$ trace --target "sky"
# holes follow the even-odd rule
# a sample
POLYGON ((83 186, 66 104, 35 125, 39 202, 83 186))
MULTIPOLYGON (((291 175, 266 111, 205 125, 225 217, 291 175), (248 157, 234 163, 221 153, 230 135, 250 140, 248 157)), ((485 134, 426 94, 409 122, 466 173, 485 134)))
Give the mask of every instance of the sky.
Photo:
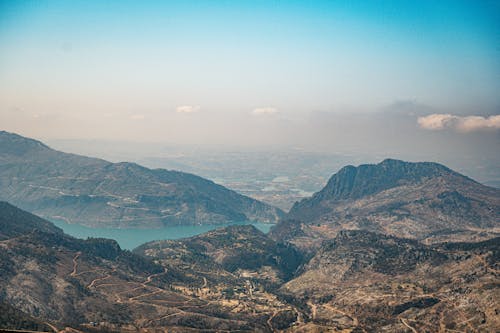
POLYGON ((452 154, 480 152, 485 159, 499 153, 500 140, 500 3, 496 1, 425 0, 419 1, 130 1, 0 1, 0 129, 42 139, 77 139, 255 146, 298 146, 313 150, 349 149, 362 151, 414 149, 423 153, 443 151, 452 154))

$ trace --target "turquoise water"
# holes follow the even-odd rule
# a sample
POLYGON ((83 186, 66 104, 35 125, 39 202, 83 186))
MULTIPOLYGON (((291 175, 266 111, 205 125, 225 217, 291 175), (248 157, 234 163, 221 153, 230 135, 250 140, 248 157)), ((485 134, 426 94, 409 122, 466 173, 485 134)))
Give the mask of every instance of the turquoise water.
POLYGON ((240 225, 251 224, 265 233, 268 233, 273 224, 267 224, 255 222, 236 222, 227 224, 209 225, 179 226, 166 227, 161 229, 122 229, 100 228, 92 228, 74 224, 69 224, 60 220, 51 220, 55 225, 64 230, 64 232, 74 237, 84 239, 91 237, 109 238, 117 241, 122 249, 126 249, 131 250, 144 243, 155 240, 174 239, 189 237, 219 228, 231 225, 240 225))

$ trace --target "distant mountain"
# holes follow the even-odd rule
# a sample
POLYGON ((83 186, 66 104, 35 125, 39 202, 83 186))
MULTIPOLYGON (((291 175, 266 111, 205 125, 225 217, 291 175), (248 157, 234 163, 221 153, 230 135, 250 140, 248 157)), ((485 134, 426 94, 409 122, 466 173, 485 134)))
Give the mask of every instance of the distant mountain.
POLYGON ((337 231, 345 229, 362 229, 395 236, 420 239, 432 242, 455 239, 483 239, 494 236, 500 232, 500 189, 485 186, 439 164, 427 162, 413 163, 388 159, 376 165, 347 166, 332 176, 325 187, 314 195, 295 204, 286 218, 296 221, 294 228, 277 226, 272 233, 277 240, 293 239, 307 247, 311 240, 318 246, 321 240, 335 237, 337 231), (290 234, 292 229, 297 236, 290 234))
POLYGON ((0 200, 8 201, 24 209, 46 218, 64 220, 68 222, 97 227, 142 228, 161 227, 167 225, 223 223, 233 221, 255 220, 262 222, 275 222, 284 214, 281 210, 237 193, 203 178, 187 173, 157 169, 152 170, 133 163, 112 163, 99 159, 64 153, 52 149, 38 141, 2 131, 0 137, 0 200))
POLYGON ((332 240, 324 242, 315 255, 304 266, 296 277, 282 286, 280 292, 299 303, 304 304, 310 317, 309 332, 326 326, 335 331, 366 332, 431 332, 446 331, 495 332, 500 326, 500 321, 495 309, 498 309, 498 277, 500 257, 500 237, 479 243, 454 243, 426 246, 414 240, 403 239, 359 230, 343 230, 332 240))

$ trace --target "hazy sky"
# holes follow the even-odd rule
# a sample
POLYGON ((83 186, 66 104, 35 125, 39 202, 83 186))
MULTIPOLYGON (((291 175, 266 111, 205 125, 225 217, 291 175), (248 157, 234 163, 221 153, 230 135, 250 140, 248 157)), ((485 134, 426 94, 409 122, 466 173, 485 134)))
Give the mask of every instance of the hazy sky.
POLYGON ((0 1, 0 128, 39 138, 79 138, 190 143, 224 143, 254 145, 288 144, 314 147, 349 145, 369 148, 378 143, 381 148, 388 143, 422 146, 440 139, 443 146, 466 145, 492 152, 499 152, 500 104, 500 8, 498 1, 227 1, 5 1, 0 1))

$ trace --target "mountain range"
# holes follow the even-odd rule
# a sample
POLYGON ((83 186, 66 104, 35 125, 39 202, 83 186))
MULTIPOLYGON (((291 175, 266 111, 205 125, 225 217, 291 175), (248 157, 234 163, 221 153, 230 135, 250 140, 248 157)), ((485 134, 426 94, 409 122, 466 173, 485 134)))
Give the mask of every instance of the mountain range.
POLYGON ((135 228, 157 228, 168 225, 205 224, 215 224, 253 220, 268 223, 276 222, 283 214, 281 210, 237 193, 211 181, 191 174, 161 169, 149 169, 133 163, 112 163, 99 159, 60 152, 52 149, 38 141, 7 132, 0 131, 0 199, 43 217, 94 227, 135 228))
POLYGON ((151 170, 132 163, 116 163, 54 151, 40 142, 0 131, 0 198, 11 202, 0 202, 0 328, 63 332, 270 332, 494 332, 500 331, 500 190, 485 186, 440 164, 427 162, 414 163, 388 159, 376 165, 347 166, 332 176, 324 188, 311 197, 296 203, 288 214, 193 175, 175 171, 151 170), (129 227, 158 227, 175 224, 210 223, 254 219, 277 223, 268 235, 249 225, 233 225, 188 238, 147 242, 132 251, 122 250, 116 241, 102 238, 77 239, 66 234, 43 217, 94 226, 129 227))

